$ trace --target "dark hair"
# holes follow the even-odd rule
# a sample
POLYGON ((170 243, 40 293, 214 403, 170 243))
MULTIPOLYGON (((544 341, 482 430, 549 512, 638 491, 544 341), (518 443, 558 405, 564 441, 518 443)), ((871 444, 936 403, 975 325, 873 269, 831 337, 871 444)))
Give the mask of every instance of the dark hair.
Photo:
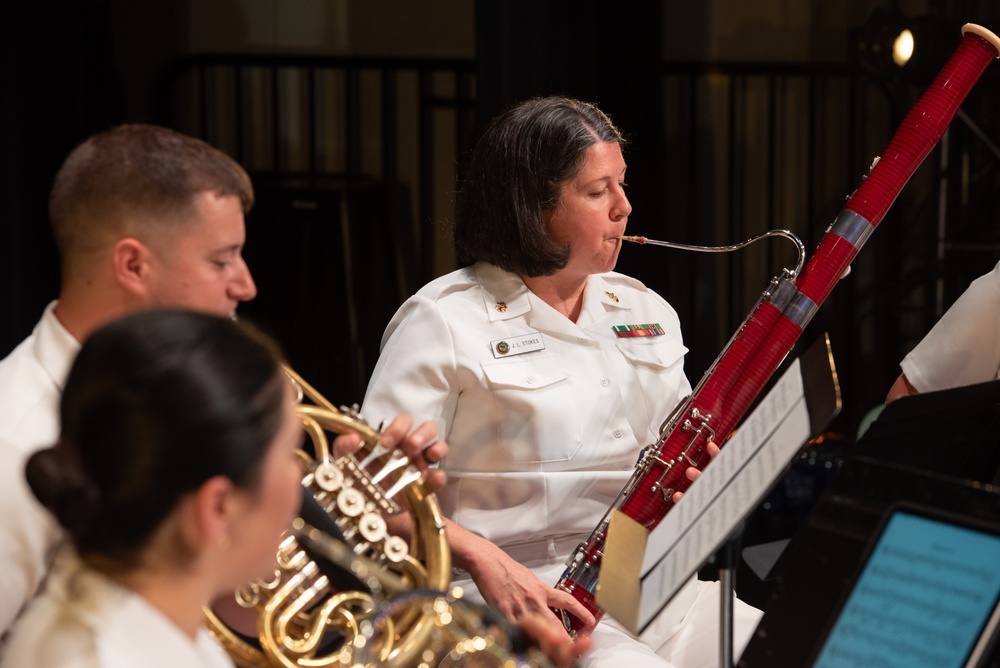
POLYGON ((34 495, 53 512, 82 556, 97 555, 115 560, 125 567, 135 566, 137 554, 182 497, 213 476, 225 476, 244 489, 256 491, 267 450, 281 424, 286 389, 276 347, 258 331, 230 320, 182 310, 143 311, 107 325, 88 337, 70 371, 60 404, 61 434, 58 445, 34 454, 28 461, 26 475, 34 495))
POLYGON ((49 213, 57 245, 64 262, 76 251, 90 247, 93 235, 103 230, 121 231, 126 220, 151 225, 184 220, 183 214, 194 206, 196 196, 203 192, 239 197, 244 213, 249 212, 255 198, 248 174, 233 159, 201 140, 159 126, 130 124, 116 127, 91 137, 74 149, 61 166, 49 197, 49 213))
POLYGON ((608 117, 594 105, 565 97, 544 97, 521 102, 492 121, 473 151, 464 182, 457 195, 454 239, 456 254, 463 265, 484 261, 525 276, 550 275, 567 265, 569 249, 555 241, 547 232, 543 212, 558 205, 561 186, 582 171, 586 149, 599 142, 616 142, 624 148, 624 138, 608 117))

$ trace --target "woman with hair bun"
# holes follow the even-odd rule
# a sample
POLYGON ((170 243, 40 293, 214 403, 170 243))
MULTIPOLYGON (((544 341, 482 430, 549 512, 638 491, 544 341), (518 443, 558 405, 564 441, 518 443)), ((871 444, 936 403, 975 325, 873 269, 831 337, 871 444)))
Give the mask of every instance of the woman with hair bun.
POLYGON ((64 529, 68 546, 58 557, 42 594, 15 627, 0 665, 22 668, 62 666, 209 668, 233 665, 204 628, 202 607, 212 599, 271 570, 278 539, 300 507, 300 467, 295 452, 304 435, 293 409, 293 390, 282 371, 276 347, 263 336, 229 319, 180 311, 146 311, 109 324, 88 338, 71 370, 60 402, 61 434, 58 444, 31 456, 25 472, 34 495, 54 514, 64 529))

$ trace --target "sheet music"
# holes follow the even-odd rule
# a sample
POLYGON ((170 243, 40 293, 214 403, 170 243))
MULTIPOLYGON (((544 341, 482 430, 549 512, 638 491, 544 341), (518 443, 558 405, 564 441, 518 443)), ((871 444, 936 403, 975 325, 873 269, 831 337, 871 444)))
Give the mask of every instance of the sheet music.
POLYGON ((819 668, 844 668, 861 665, 897 666, 906 668, 962 666, 987 619, 994 609, 1000 589, 1000 537, 898 511, 891 518, 868 561, 815 664, 819 668))
MULTIPOLYGON (((739 523, 761 500, 809 436, 810 426, 799 361, 795 360, 759 405, 744 421, 736 433, 679 502, 648 537, 640 574, 640 590, 637 633, 644 629, 674 595, 723 543, 739 523)), ((628 627, 633 621, 607 607, 606 609, 628 627)), ((617 583, 606 582, 602 568, 601 589, 617 587, 617 583)))
MULTIPOLYGON (((746 419, 703 473, 695 485, 691 485, 684 497, 649 536, 643 567, 643 575, 677 542, 690 530, 697 528, 694 523, 706 513, 707 506, 716 500, 723 491, 728 492, 722 501, 732 511, 712 519, 725 520, 757 500, 750 495, 762 488, 765 478, 769 483, 776 476, 767 476, 768 471, 780 470, 788 461, 788 457, 779 459, 772 446, 762 453, 760 461, 745 471, 750 478, 749 483, 727 490, 735 477, 796 408, 801 408, 804 435, 796 448, 808 437, 808 415, 805 410, 803 389, 799 361, 796 360, 759 405, 746 419)), ((703 546, 691 546, 701 552, 703 546)))

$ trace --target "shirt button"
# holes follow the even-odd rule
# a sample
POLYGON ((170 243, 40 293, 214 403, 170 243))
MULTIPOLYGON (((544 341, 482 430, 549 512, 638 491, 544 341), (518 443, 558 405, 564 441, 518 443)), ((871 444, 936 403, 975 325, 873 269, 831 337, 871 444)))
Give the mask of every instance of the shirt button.
POLYGON ((535 377, 531 376, 527 376, 525 379, 525 382, 530 385, 535 383, 535 377))
POLYGON ((602 387, 607 387, 610 383, 610 382, 607 378, 603 378, 599 381, 602 387))
POLYGON ((622 430, 617 428, 615 429, 614 429, 612 433, 615 439, 616 438, 621 438, 623 434, 622 430))
POLYGON ((625 464, 621 466, 622 471, 627 471, 633 468, 635 468, 631 465, 625 464))

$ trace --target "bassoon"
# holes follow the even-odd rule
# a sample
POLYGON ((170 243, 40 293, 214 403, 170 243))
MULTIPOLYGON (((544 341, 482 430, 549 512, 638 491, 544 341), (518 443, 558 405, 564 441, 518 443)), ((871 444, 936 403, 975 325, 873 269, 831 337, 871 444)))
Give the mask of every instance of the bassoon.
MULTIPOLYGON (((725 438, 732 432, 837 282, 849 270, 850 264, 921 162, 939 142, 963 100, 994 58, 1000 56, 1000 37, 973 23, 962 27, 962 40, 929 88, 921 96, 893 136, 886 150, 875 162, 828 229, 812 257, 801 271, 785 270, 771 282, 745 320, 690 395, 677 406, 664 423, 657 441, 643 449, 632 475, 592 534, 569 556, 566 569, 556 586, 570 593, 599 619, 604 615, 594 598, 611 511, 617 510, 652 531, 673 507, 673 493, 685 491, 691 483, 684 473, 688 467, 704 468, 711 460, 705 448, 710 439, 723 447, 725 438)), ((577 618, 561 610, 565 627, 573 634, 585 628, 577 618)), ((641 236, 626 240, 646 242, 641 236)))

